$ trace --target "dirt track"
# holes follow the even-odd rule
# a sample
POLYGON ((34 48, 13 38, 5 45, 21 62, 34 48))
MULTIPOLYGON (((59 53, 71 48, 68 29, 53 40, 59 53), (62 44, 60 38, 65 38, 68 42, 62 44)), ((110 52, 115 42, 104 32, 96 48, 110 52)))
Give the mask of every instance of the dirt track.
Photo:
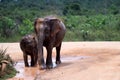
MULTIPOLYGON (((24 68, 24 65, 22 65, 23 73, 24 76, 19 76, 21 77, 16 76, 16 78, 8 79, 11 80, 120 80, 120 42, 64 42, 62 46, 61 56, 62 62, 63 63, 59 65, 53 69, 49 70, 39 70, 39 67, 33 68, 24 68)), ((19 44, 17 43, 0 43, 0 47, 1 46, 4 48, 8 47, 7 51, 8 55, 9 53, 13 59, 17 61, 22 60, 23 60, 22 55, 22 53, 19 47, 19 44)), ((53 50, 53 59, 55 56, 55 50, 53 50)), ((46 52, 45 53, 46 55, 46 52)))

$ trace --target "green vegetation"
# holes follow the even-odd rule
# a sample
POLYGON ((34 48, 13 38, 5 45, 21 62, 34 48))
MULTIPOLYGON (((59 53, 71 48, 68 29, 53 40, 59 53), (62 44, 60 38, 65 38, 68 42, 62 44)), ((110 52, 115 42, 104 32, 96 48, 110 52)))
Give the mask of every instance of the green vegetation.
POLYGON ((43 16, 53 15, 57 16, 62 19, 65 24, 67 28, 67 32, 66 36, 64 40, 67 41, 119 41, 120 39, 120 1, 118 0, 34 0, 36 1, 32 0, 0 0, 0 42, 12 42, 19 41, 22 36, 26 34, 28 34, 34 32, 34 26, 33 28, 34 20, 38 17, 45 17, 43 16))
POLYGON ((101 40, 107 41, 111 41, 120 40, 120 15, 93 15, 91 16, 70 16, 64 17, 65 19, 65 23, 67 27, 67 33, 65 39, 67 41, 71 40, 80 41, 103 41, 101 40))
POLYGON ((14 65, 13 67, 14 63, 10 56, 7 54, 6 53, 6 48, 5 50, 1 49, 0 50, 0 80, 6 80, 8 78, 15 76, 15 75, 17 72, 14 67, 14 65))

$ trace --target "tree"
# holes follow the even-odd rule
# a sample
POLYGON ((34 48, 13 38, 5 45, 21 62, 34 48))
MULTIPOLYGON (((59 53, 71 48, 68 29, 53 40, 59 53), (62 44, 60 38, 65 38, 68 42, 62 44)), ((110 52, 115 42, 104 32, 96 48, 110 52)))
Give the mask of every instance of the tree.
POLYGON ((63 14, 66 15, 67 14, 76 15, 80 15, 81 13, 81 11, 80 4, 76 3, 72 3, 66 6, 65 7, 63 10, 63 14))

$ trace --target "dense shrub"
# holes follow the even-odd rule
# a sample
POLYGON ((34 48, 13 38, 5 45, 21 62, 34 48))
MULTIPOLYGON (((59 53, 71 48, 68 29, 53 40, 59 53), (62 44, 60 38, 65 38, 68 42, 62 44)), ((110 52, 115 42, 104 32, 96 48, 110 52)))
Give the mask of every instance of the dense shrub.
POLYGON ((34 29, 33 30, 34 26, 33 28, 33 21, 32 23, 29 19, 26 19, 22 21, 24 22, 19 26, 19 29, 20 35, 24 35, 27 34, 32 33, 34 29))
POLYGON ((6 48, 5 50, 1 49, 0 50, 0 80, 6 80, 8 78, 15 76, 15 75, 17 72, 14 67, 14 63, 10 56, 7 54, 6 53, 6 48), (5 65, 7 66, 2 66, 5 65))
POLYGON ((11 18, 7 17, 0 17, 0 37, 11 37, 15 32, 16 28, 16 24, 11 18))
POLYGON ((120 38, 119 36, 120 36, 119 32, 120 34, 120 18, 119 20, 120 15, 94 15, 92 16, 70 16, 64 17, 65 24, 67 28, 67 32, 65 40, 71 40, 69 41, 74 40, 81 41, 79 40, 87 41, 85 40, 90 41, 97 41, 95 40, 99 41, 103 40, 108 41, 118 40, 119 42, 120 38))
POLYGON ((81 13, 81 11, 80 4, 76 3, 72 3, 70 4, 65 6, 65 8, 63 10, 63 14, 66 15, 80 15, 81 13))
POLYGON ((21 37, 22 36, 26 34, 30 33, 34 31, 33 27, 33 23, 35 19, 39 17, 43 17, 47 15, 57 15, 63 18, 64 22, 67 27, 67 33, 65 39, 66 40, 90 40, 120 40, 119 36, 120 24, 120 18, 119 20, 120 14, 120 1, 118 0, 35 0, 37 1, 31 0, 0 0, 0 42, 13 41, 11 42, 18 41, 19 41, 21 37))
MULTIPOLYGON (((60 16, 58 17, 62 18, 62 19, 66 26, 67 30, 66 35, 64 40, 67 41, 97 41, 95 40, 100 41, 119 41, 120 39, 120 33, 119 35, 120 31, 120 14, 114 15, 105 15, 99 14, 101 15, 94 15, 88 16, 80 15, 82 16, 77 15, 76 17, 76 15, 72 16, 74 15, 69 15, 60 17, 60 16)), ((4 27, 0 25, 1 26, 0 30, 1 30, 0 36, 4 36, 0 38, 0 41, 4 42, 7 41, 19 41, 21 37, 22 36, 26 34, 33 33, 34 31, 34 29, 33 24, 34 20, 29 20, 31 19, 26 18, 19 24, 18 25, 17 30, 15 25, 15 24, 13 20, 7 17, 8 18, 2 19, 4 18, 1 18, 2 22, 1 20, 0 24, 7 26, 5 27, 4 27), (13 35, 12 36, 14 37, 12 37, 9 38, 9 36, 13 35), (10 32, 6 32, 9 30, 10 30, 10 32), (3 37, 5 36, 6 38, 3 37), (14 35, 13 34, 14 32, 14 35)))

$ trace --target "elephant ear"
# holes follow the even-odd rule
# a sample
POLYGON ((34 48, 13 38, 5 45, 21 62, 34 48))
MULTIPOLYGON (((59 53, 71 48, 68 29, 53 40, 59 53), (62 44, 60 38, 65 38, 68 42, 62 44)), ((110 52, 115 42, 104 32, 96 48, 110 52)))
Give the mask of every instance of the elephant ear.
POLYGON ((55 36, 60 30, 60 20, 55 18, 56 19, 49 19, 48 22, 50 27, 50 31, 51 37, 55 36))

